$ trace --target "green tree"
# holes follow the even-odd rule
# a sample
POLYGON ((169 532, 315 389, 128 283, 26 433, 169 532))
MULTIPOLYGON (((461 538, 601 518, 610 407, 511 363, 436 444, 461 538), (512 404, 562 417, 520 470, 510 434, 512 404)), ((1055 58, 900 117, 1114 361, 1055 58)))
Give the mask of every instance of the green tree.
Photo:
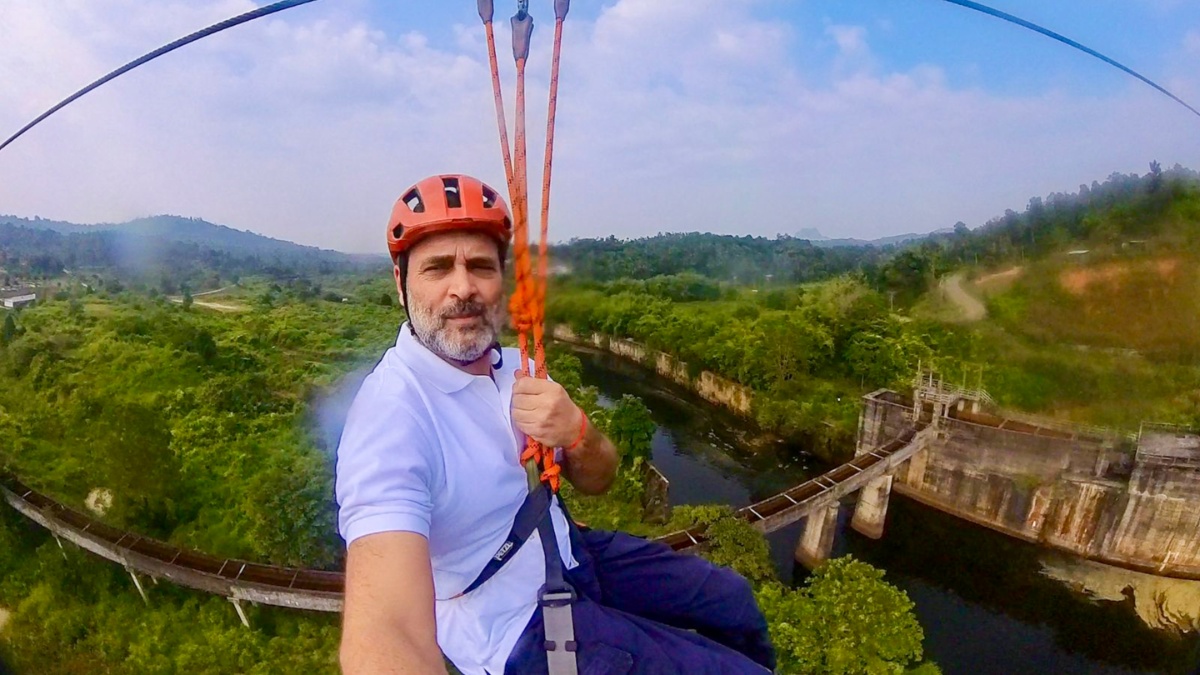
POLYGON ((732 508, 722 505, 677 506, 673 511, 668 530, 689 529, 698 526, 704 526, 708 544, 702 555, 713 563, 731 568, 756 586, 769 583, 777 584, 778 580, 770 555, 769 546, 764 536, 736 516, 732 508))
POLYGON ((626 393, 612 408, 606 411, 603 427, 606 434, 620 450, 622 455, 621 460, 623 466, 630 467, 637 458, 647 461, 651 458, 652 439, 657 427, 652 418, 649 409, 640 398, 626 393))
POLYGON ((170 448, 171 432, 160 410, 139 403, 110 399, 102 401, 94 399, 82 403, 76 411, 75 428, 81 431, 81 446, 89 449, 93 466, 99 469, 97 479, 103 482, 93 487, 105 487, 113 493, 113 505, 110 515, 119 523, 137 528, 153 536, 166 536, 175 526, 176 498, 180 483, 180 463, 170 448))
MULTIPOLYGON (((246 512, 251 524, 250 534, 262 559, 272 564, 325 569, 334 563, 339 548, 336 536, 335 505, 330 496, 333 492, 332 478, 327 469, 310 457, 291 459, 278 457, 252 479, 247 494, 246 512)), ((296 453, 298 449, 276 447, 275 452, 296 453)))
POLYGON ((901 673, 922 661, 923 632, 913 612, 914 605, 905 593, 883 580, 883 571, 848 556, 829 561, 817 569, 798 592, 790 593, 779 584, 769 584, 759 590, 758 599, 770 626, 779 661, 779 671, 791 673, 850 674, 901 673))
POLYGON ((2 330, 0 330, 0 345, 8 345, 18 335, 18 331, 16 323, 11 313, 7 313, 4 322, 2 330))

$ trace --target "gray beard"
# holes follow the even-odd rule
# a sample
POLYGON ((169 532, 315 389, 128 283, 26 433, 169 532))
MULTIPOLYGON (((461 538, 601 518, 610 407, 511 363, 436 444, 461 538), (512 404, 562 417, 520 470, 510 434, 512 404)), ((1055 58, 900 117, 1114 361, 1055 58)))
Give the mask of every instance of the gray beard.
POLYGON ((462 364, 471 363, 483 357, 496 342, 504 313, 503 303, 498 303, 490 309, 478 302, 459 302, 439 312, 414 302, 410 294, 409 322, 415 337, 428 349, 443 358, 462 364), (447 325, 447 317, 480 310, 481 325, 466 329, 447 325))

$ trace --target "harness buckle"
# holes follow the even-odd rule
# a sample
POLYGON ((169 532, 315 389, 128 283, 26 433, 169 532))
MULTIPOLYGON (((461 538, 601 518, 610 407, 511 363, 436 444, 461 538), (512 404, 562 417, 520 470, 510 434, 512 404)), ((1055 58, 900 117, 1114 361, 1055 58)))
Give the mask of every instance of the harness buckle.
POLYGON ((548 589, 545 585, 539 592, 538 599, 539 605, 543 608, 551 608, 568 607, 574 603, 578 597, 574 588, 568 584, 564 584, 561 588, 548 589))

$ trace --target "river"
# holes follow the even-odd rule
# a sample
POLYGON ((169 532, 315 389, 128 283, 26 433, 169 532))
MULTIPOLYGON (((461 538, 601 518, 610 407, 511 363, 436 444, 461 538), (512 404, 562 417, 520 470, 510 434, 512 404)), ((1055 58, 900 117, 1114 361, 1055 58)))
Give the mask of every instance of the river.
MULTIPOLYGON (((1143 673, 1190 673, 1200 661, 1200 639, 1196 634, 1150 628, 1138 614, 1132 591, 1148 576, 1078 561, 973 525, 892 494, 884 537, 876 542, 849 529, 850 504, 842 508, 834 555, 851 554, 885 570, 887 580, 909 593, 924 631, 926 652, 948 675, 1029 673, 1107 675, 1143 673), (1094 577, 1102 577, 1108 591, 1097 598, 1079 591, 1094 577)), ((704 402, 648 371, 610 355, 580 349, 585 383, 596 387, 609 401, 629 392, 643 398, 659 427, 653 439, 653 461, 670 481, 671 504, 721 503, 740 506, 771 495, 827 468, 796 447, 752 445, 747 422, 704 402)), ((800 584, 808 573, 793 563, 792 552, 803 523, 775 532, 769 537, 773 557, 782 577, 800 584)), ((1195 598, 1199 582, 1179 582, 1183 598, 1195 598)))

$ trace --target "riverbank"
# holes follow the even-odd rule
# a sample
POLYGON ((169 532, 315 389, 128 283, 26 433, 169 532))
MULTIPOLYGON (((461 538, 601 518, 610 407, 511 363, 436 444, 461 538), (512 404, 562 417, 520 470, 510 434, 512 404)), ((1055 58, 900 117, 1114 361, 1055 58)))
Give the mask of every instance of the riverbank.
MULTIPOLYGON (((1196 635, 1149 628, 1129 600, 1112 601, 1082 592, 1043 573, 1044 549, 1007 537, 897 496, 893 498, 883 539, 871 541, 847 527, 851 509, 842 508, 834 555, 851 554, 887 571, 887 579, 909 593, 926 633, 926 652, 948 675, 959 673, 1007 675, 1014 672, 1095 675, 1125 675, 1137 673, 1188 673, 1197 660, 1193 651, 1200 648, 1196 635)), ((612 399, 629 392, 643 398, 659 427, 654 439, 654 462, 671 481, 671 504, 722 503, 741 507, 822 471, 800 447, 772 453, 752 452, 738 442, 744 421, 687 393, 680 385, 657 378, 652 371, 594 348, 578 352, 584 364, 584 380, 612 399)), ((773 558, 785 578, 793 578, 793 551, 803 523, 770 535, 773 558)), ((795 582, 802 583, 808 573, 795 569, 795 582)))

